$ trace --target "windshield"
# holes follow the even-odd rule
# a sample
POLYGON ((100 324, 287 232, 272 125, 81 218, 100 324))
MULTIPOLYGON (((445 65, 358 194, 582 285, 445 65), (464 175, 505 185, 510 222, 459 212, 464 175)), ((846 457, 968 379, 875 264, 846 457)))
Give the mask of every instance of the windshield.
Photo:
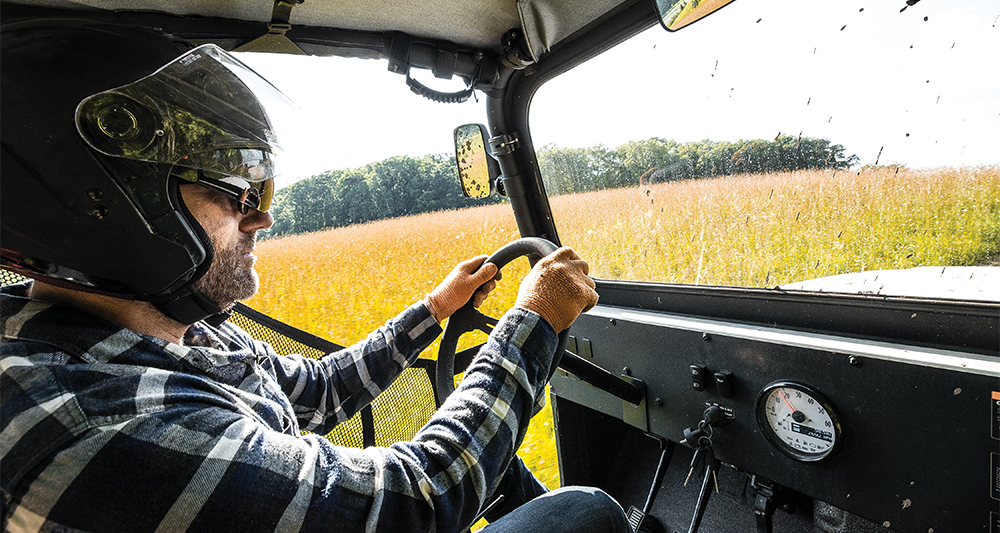
MULTIPOLYGON (((532 100, 530 120, 533 141, 562 242, 574 246, 591 263, 592 274, 600 278, 714 285, 823 289, 792 283, 839 274, 932 266, 954 267, 996 264, 1000 250, 1000 73, 992 64, 1000 49, 996 4, 988 1, 878 3, 780 2, 737 2, 676 34, 655 27, 544 85, 532 100)), ((862 286, 861 292, 878 292, 880 284, 862 286)))
MULTIPOLYGON (((844 272, 929 265, 979 265, 999 253, 997 147, 1000 86, 987 60, 997 52, 997 33, 983 6, 952 8, 922 2, 900 14, 897 7, 880 14, 918 29, 922 39, 896 37, 890 56, 867 50, 895 31, 863 18, 879 10, 824 5, 811 16, 792 2, 765 16, 754 11, 772 7, 741 0, 675 34, 653 29, 547 84, 534 98, 531 109, 532 134, 562 241, 579 250, 598 278, 767 287, 844 272), (912 67, 927 59, 908 59, 909 45, 951 55, 931 65, 945 73, 912 67), (837 43, 856 43, 860 58, 843 59, 837 43), (785 168, 790 153, 809 166, 801 170, 785 168), (828 28, 837 14, 847 20, 828 28), (805 73, 818 77, 807 85, 805 73)), ((276 223, 256 249, 262 289, 248 304, 276 318, 342 344, 353 343, 432 290, 459 261, 491 252, 519 236, 510 204, 462 199, 454 156, 453 129, 461 123, 486 123, 485 97, 462 104, 436 104, 415 95, 381 61, 240 54, 238 58, 273 83, 303 110, 304 124, 275 124, 284 152, 272 208, 276 223)), ((551 416, 538 416, 519 454, 550 487, 559 485, 551 416)), ((520 259, 504 269, 504 277, 482 310, 495 318, 512 306, 528 262, 520 259)), ((435 357, 434 345, 423 356, 435 357)))

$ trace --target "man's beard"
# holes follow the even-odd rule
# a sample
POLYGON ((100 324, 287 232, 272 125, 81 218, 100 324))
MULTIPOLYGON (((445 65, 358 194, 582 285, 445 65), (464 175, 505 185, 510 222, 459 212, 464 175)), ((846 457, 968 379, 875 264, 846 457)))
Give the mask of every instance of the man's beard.
POLYGON ((257 292, 259 285, 259 278, 251 263, 243 258, 243 254, 253 249, 256 238, 255 234, 244 234, 236 244, 229 248, 223 248, 215 247, 213 261, 204 276, 195 283, 195 287, 207 298, 218 305, 224 311, 228 310, 238 301, 250 298, 257 292))

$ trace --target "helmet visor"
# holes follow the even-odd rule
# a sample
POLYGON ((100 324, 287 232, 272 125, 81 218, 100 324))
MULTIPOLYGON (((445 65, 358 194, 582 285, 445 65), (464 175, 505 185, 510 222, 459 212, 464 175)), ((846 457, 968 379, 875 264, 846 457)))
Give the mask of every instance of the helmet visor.
POLYGON ((237 177, 248 182, 261 182, 275 178, 274 155, 279 147, 264 105, 273 103, 295 106, 280 91, 241 62, 215 45, 207 44, 189 51, 152 74, 130 84, 87 97, 77 106, 76 119, 77 129, 87 144, 103 154, 135 160, 169 164, 237 177))

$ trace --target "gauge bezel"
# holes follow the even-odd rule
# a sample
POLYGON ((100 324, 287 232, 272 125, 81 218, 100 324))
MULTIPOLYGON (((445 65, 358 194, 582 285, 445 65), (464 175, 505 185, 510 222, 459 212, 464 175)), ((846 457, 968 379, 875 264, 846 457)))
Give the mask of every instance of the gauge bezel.
POLYGON ((828 398, 815 388, 800 382, 783 380, 770 383, 759 392, 756 400, 755 413, 758 426, 766 440, 780 451, 794 459, 803 462, 818 462, 827 460, 839 450, 842 442, 842 433, 840 421, 835 408, 828 398), (798 390, 813 397, 826 412, 833 424, 834 442, 830 448, 820 453, 807 453, 793 448, 783 441, 774 431, 766 417, 766 407, 767 399, 772 391, 779 388, 788 388, 798 390))

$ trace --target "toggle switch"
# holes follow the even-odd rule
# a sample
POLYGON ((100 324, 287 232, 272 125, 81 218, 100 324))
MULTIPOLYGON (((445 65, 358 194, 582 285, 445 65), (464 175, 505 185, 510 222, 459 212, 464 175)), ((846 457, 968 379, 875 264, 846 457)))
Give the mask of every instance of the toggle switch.
POLYGON ((692 386, 694 390, 700 391, 704 391, 706 387, 706 376, 708 371, 706 365, 695 364, 690 365, 692 381, 692 386))
POLYGON ((726 398, 732 397, 734 381, 735 379, 732 373, 726 370, 720 370, 714 374, 715 381, 720 395, 726 398))

